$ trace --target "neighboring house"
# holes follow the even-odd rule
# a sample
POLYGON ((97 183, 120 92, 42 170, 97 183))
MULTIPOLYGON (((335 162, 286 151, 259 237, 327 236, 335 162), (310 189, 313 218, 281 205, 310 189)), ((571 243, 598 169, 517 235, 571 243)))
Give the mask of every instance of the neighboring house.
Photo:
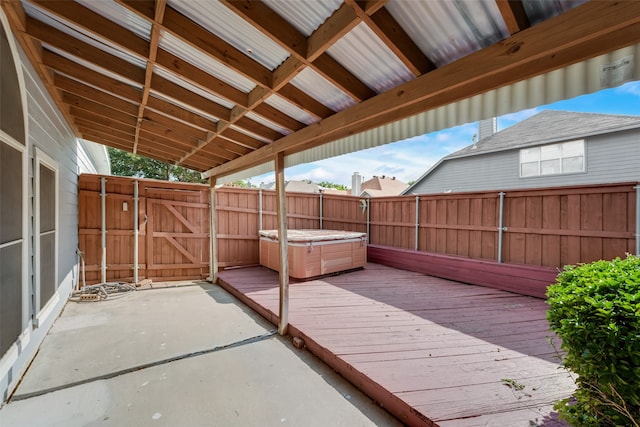
POLYGON ((404 194, 426 194, 450 192, 501 190, 640 181, 640 116, 627 116, 545 110, 530 118, 481 140, 441 159, 404 192, 404 194))
POLYGON ((393 177, 388 177, 384 176, 375 176, 371 179, 364 182, 360 185, 360 197, 388 197, 400 195, 407 189, 408 184, 402 182, 393 177))
POLYGON ((4 402, 20 379, 52 324, 62 309, 78 280, 78 175, 82 173, 110 174, 108 156, 105 147, 77 139, 46 90, 41 80, 24 53, 14 40, 4 13, 0 9, 0 74, 1 78, 0 115, 0 394, 4 402))

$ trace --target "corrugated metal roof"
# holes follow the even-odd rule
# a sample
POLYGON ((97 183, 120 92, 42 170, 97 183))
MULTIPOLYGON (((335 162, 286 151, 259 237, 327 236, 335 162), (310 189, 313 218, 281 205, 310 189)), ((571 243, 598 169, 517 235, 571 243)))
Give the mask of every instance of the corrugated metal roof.
POLYGON ((234 130, 249 136, 264 143, 270 143, 272 142, 268 139, 245 129, 232 124, 231 126, 230 124, 230 128, 234 130))
POLYGON ((341 6, 343 0, 299 0, 293 1, 271 0, 264 0, 264 3, 277 13, 284 18, 304 35, 308 36, 322 24, 334 12, 341 6))
POLYGON ((192 107, 192 106, 184 104, 179 101, 158 92, 152 89, 151 88, 150 92, 154 97, 182 108, 193 113, 198 114, 216 123, 220 120, 219 119, 209 114, 205 111, 200 110, 192 107))
POLYGON ((284 135, 290 134, 291 132, 290 130, 283 127, 267 119, 260 115, 253 112, 247 112, 245 116, 276 131, 284 135))
POLYGON ((25 11, 27 15, 69 35, 74 37, 81 41, 137 66, 144 68, 146 63, 145 61, 135 56, 129 54, 120 49, 115 48, 109 45, 106 40, 100 38, 92 35, 88 35, 87 31, 81 27, 68 22, 31 3, 23 3, 25 11))
POLYGON ((531 24, 534 25, 559 14, 564 11, 571 9, 587 1, 588 0, 565 0, 559 1, 537 0, 524 0, 523 5, 528 18, 531 24))
POLYGON ((248 93, 256 87, 255 83, 209 56, 203 54, 198 50, 181 39, 168 32, 162 31, 159 43, 159 47, 181 58, 211 75, 214 76, 236 88, 246 93, 248 93))
MULTIPOLYGON (((286 156, 285 163, 287 167, 333 157, 362 150, 453 127, 459 125, 539 106, 597 91, 609 87, 618 85, 630 80, 640 80, 640 43, 616 51, 526 80, 491 91, 451 104, 424 112, 411 117, 304 151, 286 156), (616 80, 609 82, 602 79, 603 66, 619 61, 625 57, 635 63, 631 73, 625 76, 625 80, 616 80)), ((233 181, 273 171, 273 163, 269 162, 247 170, 222 177, 221 181, 233 181)))
MULTIPOLYGON (((297 135, 275 144, 272 150, 290 152, 326 142, 331 136, 352 134, 430 107, 426 113, 358 135, 347 137, 321 148, 292 156, 287 162, 331 156, 376 145, 545 102, 601 84, 602 64, 580 64, 562 71, 559 77, 552 73, 455 103, 445 104, 522 79, 610 50, 640 41, 633 29, 640 15, 640 2, 590 2, 564 14, 582 0, 522 1, 533 22, 560 13, 553 25, 540 24, 531 28, 526 20, 519 20, 513 2, 474 0, 393 0, 378 2, 335 0, 266 1, 262 7, 272 7, 273 13, 254 15, 260 9, 254 4, 225 1, 167 0, 164 23, 158 23, 161 38, 149 40, 151 5, 162 13, 165 3, 114 0, 70 2, 24 0, 1 2, 15 35, 39 73, 55 72, 73 74, 77 80, 89 84, 102 74, 115 77, 113 73, 130 74, 132 78, 156 88, 161 76, 186 89, 185 102, 197 104, 191 107, 175 100, 171 102, 203 116, 224 121, 250 118, 269 127, 245 125, 261 136, 237 129, 259 140, 274 140, 285 127, 296 130, 297 135), (336 70, 325 56, 288 61, 299 46, 287 47, 286 32, 274 27, 276 14, 310 37, 306 42, 325 50, 343 66, 336 70), (79 65, 89 65, 94 72, 71 72, 64 62, 44 61, 38 51, 53 46, 66 50, 79 65), (60 29, 71 37, 61 37, 32 21, 22 22, 23 6, 31 17, 60 29), (126 28, 141 37, 130 37, 118 31, 105 31, 94 17, 97 13, 117 28, 126 28), (102 56, 92 49, 78 50, 82 42, 134 64, 135 68, 102 56), (441 67, 506 37, 507 41, 445 68, 441 67), (158 61, 167 67, 156 66, 152 80, 144 76, 145 63, 158 61), (283 115, 310 125, 322 117, 322 125, 300 130, 283 115), (191 65, 169 64, 162 52, 171 52, 191 65), (188 98, 190 93, 212 101, 207 108, 188 98), (436 65, 435 70, 415 48, 415 43, 436 65), (220 79, 198 79, 198 73, 220 79), (193 32, 196 25, 202 26, 202 32, 193 32), (100 68, 112 68, 109 74, 100 68)), ((45 79, 45 84, 72 128, 75 116, 68 110, 68 94, 76 90, 59 79, 45 79)), ((208 174, 217 174, 255 164, 256 155, 233 161, 222 168, 214 161, 208 174)), ((205 156, 175 147, 170 138, 158 138, 158 146, 180 151, 183 160, 194 154, 194 163, 206 167, 205 156)), ((144 96, 138 105, 123 104, 117 107, 123 113, 134 115, 148 107, 144 96)), ((616 84, 614 74, 630 73, 630 66, 613 65, 603 84, 616 84)), ((113 84, 113 95, 131 99, 129 88, 113 84)), ((173 111, 196 128, 203 127, 201 119, 173 111)), ((170 115, 171 107, 155 101, 153 107, 170 115)), ((167 84, 162 90, 178 98, 184 98, 167 84)), ((247 148, 260 150, 260 145, 246 139, 247 148)), ((92 106, 94 114, 107 115, 103 110, 92 106)), ((226 158, 235 158, 237 154, 230 150, 226 158)), ((92 101, 94 97, 89 91, 83 95, 92 101)), ((167 157, 159 148, 157 158, 167 157)), ((257 152, 270 156, 271 149, 257 152)), ((631 59, 637 70, 639 61, 631 59)))
POLYGON ((214 1, 168 0, 168 5, 224 40, 242 52, 270 70, 274 69, 289 57, 289 53, 259 31, 220 2, 214 1))
POLYGON ((360 77, 365 84, 377 92, 381 93, 398 85, 416 78, 411 72, 365 23, 361 23, 333 45, 327 52, 342 65, 354 74, 360 77))
POLYGON ((65 51, 59 49, 46 43, 43 43, 43 47, 44 47, 48 50, 61 56, 87 68, 91 69, 111 78, 120 82, 125 83, 138 89, 142 89, 142 85, 140 83, 136 82, 109 70, 98 66, 90 62, 84 60, 65 51))
POLYGON ((305 68, 295 77, 291 81, 291 83, 323 104, 334 111, 341 111, 356 104, 352 98, 325 79, 311 68, 305 68))
POLYGON ((319 120, 317 118, 309 114, 295 105, 278 95, 273 94, 264 101, 268 104, 300 122, 308 125, 316 122, 319 120))
POLYGON ((217 96, 211 92, 193 84, 164 69, 156 65, 154 68, 154 74, 162 77, 188 90, 227 108, 227 109, 231 109, 235 104, 222 98, 217 96))
POLYGON ((97 13, 107 18, 149 42, 151 31, 151 23, 139 15, 134 13, 125 7, 111 0, 102 0, 98 1, 92 0, 75 0, 79 3, 97 13))
POLYGON ((471 0, 433 0, 422 2, 409 2, 401 0, 392 0, 385 6, 391 14, 430 60, 438 66, 447 64, 507 37, 509 34, 495 2, 471 0))

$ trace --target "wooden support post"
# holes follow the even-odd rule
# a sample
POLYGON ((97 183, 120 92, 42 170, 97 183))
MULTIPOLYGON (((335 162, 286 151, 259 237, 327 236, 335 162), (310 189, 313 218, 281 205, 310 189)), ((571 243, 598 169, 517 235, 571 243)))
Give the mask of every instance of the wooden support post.
POLYGON ((288 324, 289 286, 288 246, 287 231, 287 221, 286 202, 284 172, 284 153, 280 152, 275 155, 275 169, 277 204, 277 211, 278 233, 280 261, 279 278, 280 293, 279 304, 279 320, 278 331, 280 335, 286 335, 288 324))
POLYGON ((218 271, 218 260, 217 239, 216 216, 216 206, 215 193, 216 177, 210 177, 210 258, 209 262, 210 274, 208 280, 213 283, 217 283, 218 271))
POLYGON ((138 285, 139 281, 139 183, 136 179, 133 184, 134 186, 134 226, 133 259, 133 281, 134 285, 138 285))
POLYGON ((106 189, 106 178, 101 176, 101 191, 100 195, 101 199, 101 282, 106 284, 107 280, 107 258, 106 235, 107 232, 106 227, 106 196, 107 198, 106 189))

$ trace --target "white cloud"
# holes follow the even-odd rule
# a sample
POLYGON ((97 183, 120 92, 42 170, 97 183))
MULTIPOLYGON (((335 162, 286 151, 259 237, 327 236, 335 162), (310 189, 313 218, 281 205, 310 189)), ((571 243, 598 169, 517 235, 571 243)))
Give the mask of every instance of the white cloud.
POLYGON ((639 80, 634 82, 630 82, 625 84, 621 86, 616 89, 616 92, 624 94, 628 94, 636 96, 640 96, 640 84, 639 80))

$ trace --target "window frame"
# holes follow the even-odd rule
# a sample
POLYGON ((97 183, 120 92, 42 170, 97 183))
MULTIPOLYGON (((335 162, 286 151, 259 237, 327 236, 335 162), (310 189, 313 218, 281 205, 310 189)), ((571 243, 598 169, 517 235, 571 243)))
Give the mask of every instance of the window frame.
POLYGON ((586 173, 586 144, 584 139, 578 139, 576 140, 564 141, 552 144, 546 144, 522 148, 519 151, 519 162, 518 166, 519 170, 519 177, 524 179, 576 174, 586 173), (582 170, 576 171, 565 172, 562 170, 563 166, 563 160, 570 158, 576 158, 581 156, 582 160, 582 170), (562 146, 571 143, 581 143, 581 155, 575 156, 577 155, 564 156, 562 146), (560 147, 560 155, 561 156, 542 160, 542 147, 560 147), (560 172, 548 173, 543 173, 542 168, 542 163, 546 161, 555 161, 555 160, 559 161, 560 172), (523 162, 523 157, 527 151, 531 150, 536 148, 538 151, 537 160, 532 160, 523 162), (535 163, 537 166, 537 174, 523 175, 523 165, 528 164, 532 165, 535 163))
POLYGON ((34 267, 33 272, 34 276, 33 303, 32 310, 34 327, 37 327, 45 321, 59 300, 58 288, 59 239, 59 163, 37 147, 34 150, 34 175, 33 186, 34 208, 34 228, 33 232, 34 240, 34 267), (42 288, 41 265, 41 225, 40 186, 40 169, 41 165, 53 171, 54 177, 54 230, 46 232, 47 234, 54 233, 54 270, 55 290, 49 300, 41 307, 42 288))

